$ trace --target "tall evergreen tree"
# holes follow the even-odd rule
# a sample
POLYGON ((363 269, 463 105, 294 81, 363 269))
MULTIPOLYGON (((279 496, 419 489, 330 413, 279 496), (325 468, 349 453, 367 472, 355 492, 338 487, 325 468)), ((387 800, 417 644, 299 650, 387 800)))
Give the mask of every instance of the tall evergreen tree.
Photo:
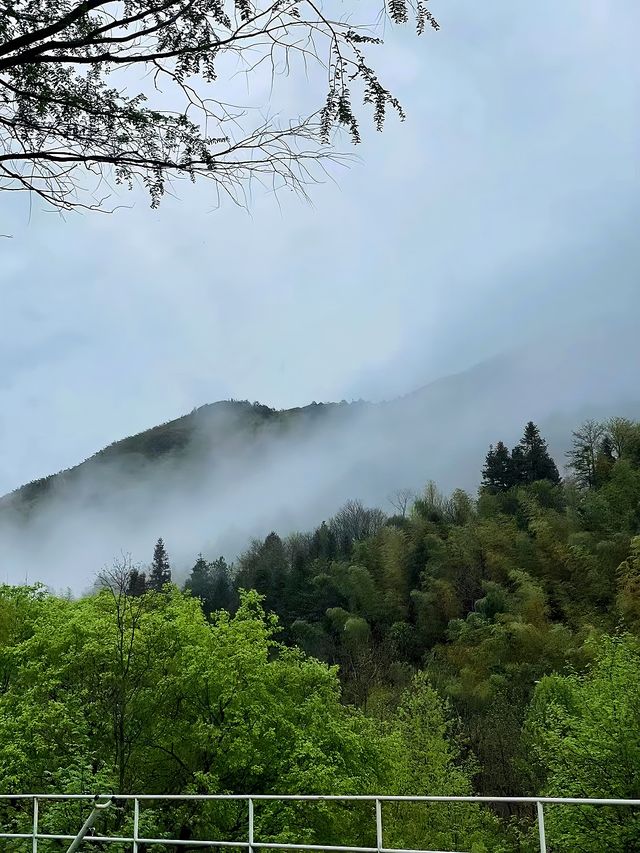
POLYGON ((231 573, 231 569, 222 555, 210 565, 211 587, 211 611, 218 610, 222 610, 235 611, 238 605, 234 591, 231 573))
POLYGON ((491 493, 496 493, 508 490, 513 484, 513 473, 511 456, 507 447, 501 440, 495 446, 491 445, 487 454, 483 471, 482 487, 487 491, 491 493))
POLYGON ((184 585, 184 589, 190 592, 195 597, 199 598, 205 607, 205 612, 207 612, 207 605, 211 596, 212 579, 211 574, 211 567, 200 552, 187 580, 184 585))
POLYGON ((521 485, 525 483, 529 482, 528 475, 528 464, 525 452, 521 443, 515 446, 511 452, 511 486, 521 485))
POLYGON ((147 589, 147 581, 145 572, 142 572, 134 568, 129 573, 126 593, 127 595, 136 597, 144 594, 147 589))
POLYGON ((549 454, 546 441, 541 437, 538 427, 530 420, 525 427, 523 436, 519 444, 522 456, 521 471, 518 472, 518 482, 527 484, 541 480, 548 480, 557 485, 560 481, 560 476, 556 464, 549 454))
POLYGON ((265 606, 280 616, 284 614, 285 596, 285 587, 288 570, 288 562, 286 550, 280 537, 273 530, 262 543, 258 540, 254 541, 248 551, 241 556, 239 562, 239 570, 236 577, 238 588, 254 589, 265 596, 265 606))
POLYGON ((311 540, 310 551, 310 557, 313 559, 318 558, 328 562, 335 558, 337 554, 337 542, 334 534, 324 520, 321 524, 314 532, 311 540))
POLYGON ((169 560, 164 543, 162 538, 159 538, 154 549, 154 553, 148 580, 148 588, 157 591, 161 591, 166 583, 170 583, 172 578, 169 560))

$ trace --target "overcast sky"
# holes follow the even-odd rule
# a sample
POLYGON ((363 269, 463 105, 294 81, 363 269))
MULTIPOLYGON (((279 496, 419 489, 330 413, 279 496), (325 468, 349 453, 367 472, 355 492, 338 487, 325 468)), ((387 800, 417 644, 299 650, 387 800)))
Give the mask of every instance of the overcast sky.
MULTIPOLYGON (((525 341, 587 334, 594 325, 612 329, 640 312, 637 238, 640 143, 640 59, 634 56, 640 19, 638 0, 540 2, 432 0, 442 31, 417 38, 408 30, 388 32, 385 48, 378 48, 377 68, 404 104, 409 117, 403 125, 392 116, 383 135, 368 131, 358 151, 362 162, 336 174, 338 181, 312 189, 313 207, 291 197, 257 196, 248 214, 227 204, 217 211, 209 185, 183 186, 155 212, 143 197, 131 193, 122 200, 135 206, 110 216, 57 216, 34 207, 30 217, 25 198, 2 199, 0 231, 14 235, 0 244, 0 442, 0 494, 38 476, 75 464, 107 443, 220 398, 247 398, 282 407, 329 399, 391 397, 525 341)), ((297 110, 316 105, 313 93, 291 81, 286 95, 297 110)))

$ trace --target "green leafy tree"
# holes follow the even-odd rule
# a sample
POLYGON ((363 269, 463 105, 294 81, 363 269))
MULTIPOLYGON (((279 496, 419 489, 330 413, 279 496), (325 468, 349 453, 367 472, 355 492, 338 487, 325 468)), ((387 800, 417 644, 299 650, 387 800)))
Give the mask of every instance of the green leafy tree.
POLYGON ((568 468, 572 471, 577 482, 582 488, 594 488, 597 484, 597 459, 599 447, 604 435, 604 426, 594 420, 586 420, 579 429, 573 432, 572 446, 567 453, 568 460, 568 468))
POLYGON ((600 485, 608 481, 617 458, 614 454, 613 441, 609 433, 606 432, 600 443, 597 454, 595 464, 595 482, 600 485))
POLYGON ((612 417, 605 422, 606 436, 609 440, 612 452, 615 458, 619 459, 626 455, 629 450, 633 447, 635 436, 638 430, 637 424, 627 418, 621 417, 612 417))
POLYGON ((520 732, 526 708, 535 683, 545 674, 564 667, 575 655, 575 641, 566 626, 553 624, 549 619, 544 591, 531 577, 514 569, 505 585, 490 581, 484 581, 484 595, 476 601, 474 610, 463 619, 451 620, 448 629, 448 643, 437 646, 428 668, 435 685, 449 698, 463 722, 472 747, 480 762, 478 781, 481 793, 506 796, 522 792, 522 776, 517 765, 521 755, 520 732))
MULTIPOLYGON (((419 673, 402 693, 392 726, 397 740, 397 789, 400 794, 469 795, 473 790, 471 780, 476 768, 472 759, 463 757, 465 748, 449 708, 431 686, 425 673, 419 673)), ((496 819, 477 806, 466 804, 403 804, 393 805, 386 823, 387 845, 392 847, 469 850, 475 853, 507 850, 499 841, 500 833, 496 819)))
MULTIPOLYGON (((640 789, 640 646, 637 638, 625 635, 611 638, 601 637, 591 645, 596 659, 585 675, 547 676, 538 684, 530 708, 526 728, 531 757, 537 761, 541 782, 541 792, 549 796, 636 798, 640 789)), ((546 819, 550 849, 562 853, 580 849, 589 853, 625 853, 640 847, 640 816, 634 809, 614 808, 583 809, 555 807, 548 809, 546 819)))
MULTIPOLYGON (((394 789, 393 744, 375 722, 342 705, 336 671, 276 641, 276 618, 265 615, 257 593, 246 593, 235 616, 221 612, 209 624, 197 599, 169 587, 166 596, 127 597, 117 574, 109 587, 92 597, 70 602, 51 597, 29 603, 36 611, 25 634, 18 634, 1 654, 11 662, 11 676, 0 696, 0 785, 3 792, 33 790, 69 793, 94 790, 182 792, 279 792, 354 793, 394 789)), ((294 808, 263 811, 258 828, 268 837, 335 843, 357 831, 346 816, 315 813, 311 806, 302 828, 294 808)), ((228 815, 229 823, 205 811, 205 818, 188 811, 158 817, 157 832, 189 839, 202 830, 232 838, 235 826, 246 826, 237 813, 228 815)), ((78 826, 75 813, 61 829, 78 826)), ((22 816, 24 826, 31 819, 28 810, 22 816)))
POLYGON ((625 623, 636 632, 640 634, 640 535, 631 540, 631 555, 621 563, 617 570, 618 578, 617 607, 625 623))

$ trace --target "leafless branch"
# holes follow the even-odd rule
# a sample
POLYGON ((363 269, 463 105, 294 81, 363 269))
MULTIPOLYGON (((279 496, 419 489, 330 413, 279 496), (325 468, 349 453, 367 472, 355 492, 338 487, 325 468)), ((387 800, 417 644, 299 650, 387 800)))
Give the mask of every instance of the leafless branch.
MULTIPOLYGON (((286 186, 306 196, 305 187, 325 174, 327 162, 346 162, 330 145, 335 129, 346 128, 354 142, 360 141, 358 121, 351 104, 351 84, 361 81, 364 103, 373 106, 375 127, 381 130, 388 106, 404 117, 400 104, 382 85, 365 58, 364 47, 381 42, 367 30, 326 13, 315 0, 269 0, 261 7, 253 0, 103 0, 12 0, 0 25, 0 190, 27 192, 61 211, 104 209, 105 198, 98 194, 109 172, 119 186, 145 185, 155 207, 173 179, 206 177, 238 201, 254 179, 269 181, 276 190, 286 186), (242 62, 247 80, 256 78, 265 63, 270 64, 272 85, 277 74, 296 74, 298 61, 307 76, 312 62, 327 75, 328 94, 323 107, 294 122, 260 120, 253 129, 246 124, 255 111, 230 104, 212 94, 218 84, 217 65, 224 55, 242 62), (152 91, 135 94, 108 85, 116 69, 147 69, 152 91), (178 109, 147 106, 150 95, 177 100, 178 109), (93 188, 85 186, 87 176, 95 180, 93 188)), ((407 0, 391 0, 384 13, 398 24, 408 20, 407 0)), ((419 32, 426 22, 438 28, 421 0, 413 8, 419 32)))

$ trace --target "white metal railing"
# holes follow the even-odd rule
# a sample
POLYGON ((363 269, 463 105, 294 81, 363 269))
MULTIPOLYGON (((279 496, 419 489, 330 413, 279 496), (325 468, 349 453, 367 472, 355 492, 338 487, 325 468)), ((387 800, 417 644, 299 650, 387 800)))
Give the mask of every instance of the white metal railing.
POLYGON ((528 804, 535 807, 540 853, 547 853, 544 806, 550 804, 585 806, 616 806, 640 808, 640 799, 603 799, 548 797, 429 796, 345 795, 237 795, 233 794, 189 795, 161 795, 149 794, 127 795, 39 794, 0 794, 0 802, 32 801, 32 828, 30 832, 0 832, 0 838, 32 840, 32 853, 38 853, 38 841, 70 841, 67 853, 75 853, 84 842, 99 842, 109 844, 131 844, 132 853, 138 853, 140 845, 165 845, 210 848, 233 848, 251 853, 258 850, 323 851, 329 853, 462 853, 462 851, 441 851, 422 849, 405 849, 384 847, 383 839, 382 802, 441 803, 528 804), (375 806, 376 847, 315 844, 260 842, 254 838, 254 804, 264 802, 372 802, 375 806), (149 838, 140 834, 140 805, 149 802, 232 801, 247 804, 248 811, 247 840, 191 840, 168 838, 149 838), (80 801, 92 806, 91 812, 76 835, 43 833, 39 829, 40 802, 80 801), (131 835, 112 836, 88 835, 101 813, 111 805, 133 803, 133 831, 131 835))

